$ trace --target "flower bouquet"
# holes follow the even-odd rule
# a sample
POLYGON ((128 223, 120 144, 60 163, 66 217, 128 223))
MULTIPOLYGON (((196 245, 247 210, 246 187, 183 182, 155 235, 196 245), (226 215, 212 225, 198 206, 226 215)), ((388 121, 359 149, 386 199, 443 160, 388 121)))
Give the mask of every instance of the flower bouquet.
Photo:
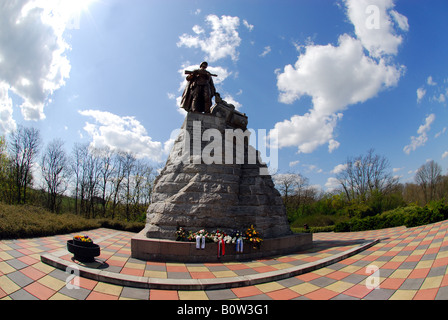
POLYGON ((79 246, 91 246, 93 245, 93 241, 89 236, 85 235, 77 235, 73 237, 73 243, 79 246))
POLYGON ((258 249, 263 241, 259 233, 254 227, 252 224, 251 227, 246 230, 245 234, 245 238, 246 242, 250 243, 254 249, 258 249))

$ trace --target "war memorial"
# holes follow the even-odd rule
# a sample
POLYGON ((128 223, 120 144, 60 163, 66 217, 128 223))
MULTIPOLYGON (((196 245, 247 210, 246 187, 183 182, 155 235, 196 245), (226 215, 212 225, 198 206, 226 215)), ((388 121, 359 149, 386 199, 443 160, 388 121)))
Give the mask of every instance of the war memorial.
POLYGON ((289 253, 312 247, 312 234, 293 234, 290 229, 283 201, 275 187, 267 166, 262 160, 258 151, 249 144, 250 132, 247 128, 248 116, 236 110, 234 106, 221 99, 213 84, 213 75, 207 71, 207 63, 203 62, 198 70, 184 72, 188 75, 181 106, 188 112, 164 168, 155 181, 151 204, 148 209, 146 227, 131 240, 132 257, 143 260, 193 262, 203 262, 244 260, 289 253), (257 243, 242 243, 247 229, 257 233, 257 243), (215 105, 211 104, 215 96, 215 105))

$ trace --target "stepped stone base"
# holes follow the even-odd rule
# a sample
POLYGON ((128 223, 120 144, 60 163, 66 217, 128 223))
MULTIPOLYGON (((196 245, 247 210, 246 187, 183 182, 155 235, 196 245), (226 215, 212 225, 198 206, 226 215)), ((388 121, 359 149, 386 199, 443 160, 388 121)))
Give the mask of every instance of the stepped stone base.
POLYGON ((312 247, 312 234, 295 234, 277 238, 273 238, 264 240, 260 248, 254 249, 248 244, 244 244, 244 248, 243 253, 237 253, 234 244, 226 244, 225 249, 225 255, 218 258, 217 251, 217 243, 207 243, 204 249, 196 249, 196 242, 184 242, 162 239, 147 238, 145 229, 131 239, 132 253, 132 257, 138 259, 150 261, 163 261, 200 263, 205 262, 215 262, 240 261, 258 259, 265 257, 271 257, 279 255, 284 255, 305 250, 312 247))

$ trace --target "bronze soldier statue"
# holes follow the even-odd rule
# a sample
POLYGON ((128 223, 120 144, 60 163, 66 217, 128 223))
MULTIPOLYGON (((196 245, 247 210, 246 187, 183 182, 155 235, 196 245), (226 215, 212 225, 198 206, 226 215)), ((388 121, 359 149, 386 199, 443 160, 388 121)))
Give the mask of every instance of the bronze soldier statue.
POLYGON ((188 75, 186 79, 188 83, 185 89, 182 97, 181 106, 183 108, 188 112, 210 113, 210 109, 212 105, 212 98, 215 96, 216 92, 212 77, 217 76, 207 71, 208 63, 206 62, 202 62, 199 69, 192 71, 184 71, 188 75))

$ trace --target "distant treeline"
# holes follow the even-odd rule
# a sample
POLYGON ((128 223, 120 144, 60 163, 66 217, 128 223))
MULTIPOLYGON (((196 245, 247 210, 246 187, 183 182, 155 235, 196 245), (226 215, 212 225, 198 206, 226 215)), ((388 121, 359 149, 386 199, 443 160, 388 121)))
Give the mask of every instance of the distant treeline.
POLYGON ((20 126, 7 137, 0 137, 0 201, 7 204, 30 204, 42 206, 55 213, 69 212, 89 218, 119 218, 129 221, 144 220, 146 210, 149 204, 156 173, 155 169, 145 161, 128 152, 114 151, 107 148, 98 149, 92 148, 87 144, 75 144, 71 152, 66 153, 63 140, 55 139, 44 146, 38 129, 20 126))
POLYGON ((369 150, 366 154, 347 159, 346 163, 340 166, 336 178, 339 187, 329 192, 322 192, 310 186, 308 179, 299 173, 278 174, 274 178, 278 189, 281 193, 287 210, 289 220, 293 227, 304 227, 302 225, 326 227, 354 218, 363 218, 380 214, 392 210, 409 206, 417 206, 424 207, 428 204, 435 201, 442 203, 448 198, 448 175, 443 175, 441 166, 433 161, 426 162, 417 171, 412 183, 400 183, 399 178, 394 175, 387 158, 375 154, 374 150, 369 150))

